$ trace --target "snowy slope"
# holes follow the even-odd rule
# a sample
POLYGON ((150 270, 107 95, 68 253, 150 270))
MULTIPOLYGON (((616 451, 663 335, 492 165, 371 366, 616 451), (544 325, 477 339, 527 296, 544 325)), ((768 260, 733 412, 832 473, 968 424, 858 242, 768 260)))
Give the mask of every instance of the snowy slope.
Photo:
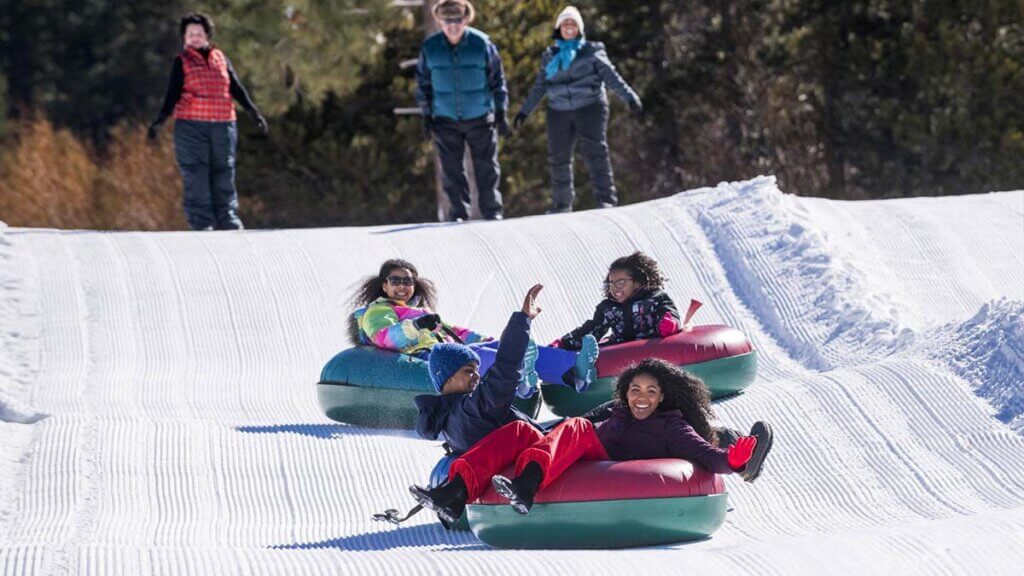
POLYGON ((261 574, 596 573, 761 573, 1013 573, 1024 561, 1024 464, 1024 399, 1024 193, 853 203, 785 197, 769 177, 617 209, 489 223, 227 233, 98 233, 0 228, 0 574, 261 574), (344 320, 353 283, 393 255, 409 258, 440 285, 440 315, 496 335, 531 283, 546 284, 535 334, 546 342, 590 315, 608 262, 638 248, 662 262, 675 300, 702 299, 698 322, 732 324, 747 333, 760 351, 760 380, 745 394, 718 405, 720 420, 741 427, 761 417, 773 423, 778 438, 764 473, 755 485, 727 479, 733 509, 722 529, 706 541, 663 548, 604 552, 520 552, 489 549, 467 533, 447 533, 424 513, 398 529, 371 522, 371 512, 412 504, 406 486, 424 480, 441 450, 408 432, 367 430, 330 422, 319 412, 314 387, 322 364, 346 343, 344 320))

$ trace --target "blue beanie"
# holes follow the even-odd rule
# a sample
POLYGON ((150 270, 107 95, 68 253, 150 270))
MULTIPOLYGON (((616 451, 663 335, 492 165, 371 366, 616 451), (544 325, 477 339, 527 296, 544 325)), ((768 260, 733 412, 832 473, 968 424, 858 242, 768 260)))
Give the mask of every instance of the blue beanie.
POLYGON ((476 352, 467 346, 455 343, 440 343, 430 348, 429 367, 430 377, 436 391, 440 394, 444 385, 453 374, 470 362, 480 362, 480 358, 476 352))

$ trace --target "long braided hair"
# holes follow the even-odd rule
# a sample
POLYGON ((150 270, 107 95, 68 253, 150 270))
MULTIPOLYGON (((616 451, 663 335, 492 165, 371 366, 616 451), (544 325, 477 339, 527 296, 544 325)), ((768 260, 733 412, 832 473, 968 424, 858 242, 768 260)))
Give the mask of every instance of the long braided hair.
POLYGON ((711 396, 710 391, 700 378, 663 360, 655 358, 647 358, 631 366, 619 376, 614 396, 617 404, 628 408, 627 393, 630 385, 636 376, 643 374, 654 377, 665 397, 656 410, 660 412, 675 410, 681 411, 683 417, 701 437, 710 443, 717 446, 717 435, 709 421, 715 416, 710 404, 711 396))

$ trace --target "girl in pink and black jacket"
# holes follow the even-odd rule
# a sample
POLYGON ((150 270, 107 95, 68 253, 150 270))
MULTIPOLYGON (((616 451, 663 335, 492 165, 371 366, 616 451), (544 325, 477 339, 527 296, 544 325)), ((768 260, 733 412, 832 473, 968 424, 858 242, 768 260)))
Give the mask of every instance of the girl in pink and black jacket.
POLYGON ((682 325, 679 314, 673 301, 663 289, 664 279, 656 261, 641 252, 637 252, 617 259, 610 265, 604 284, 605 299, 599 303, 592 318, 559 339, 552 345, 569 350, 579 349, 585 336, 591 335, 599 341, 602 346, 616 344, 640 339, 661 338, 680 332, 682 325))

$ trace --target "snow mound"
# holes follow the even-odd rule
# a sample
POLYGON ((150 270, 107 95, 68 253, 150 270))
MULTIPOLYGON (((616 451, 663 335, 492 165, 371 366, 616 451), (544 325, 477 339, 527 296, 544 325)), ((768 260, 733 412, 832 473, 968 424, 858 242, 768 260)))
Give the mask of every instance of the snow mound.
POLYGON ((1024 353, 1024 302, 1004 298, 984 305, 974 317, 959 325, 951 324, 939 330, 934 340, 935 344, 929 355, 949 365, 953 371, 970 383, 978 396, 989 402, 995 408, 997 418, 1019 433, 1024 433, 1024 353))
POLYGON ((914 332, 901 324, 898 308, 887 296, 871 290, 866 280, 868 275, 842 256, 842 244, 830 242, 829 231, 817 228, 798 198, 784 195, 773 177, 761 177, 750 181, 721 184, 715 188, 698 190, 688 195, 689 205, 726 269, 730 280, 744 302, 760 317, 766 328, 793 357, 810 369, 822 371, 905 350, 914 340, 914 332))

